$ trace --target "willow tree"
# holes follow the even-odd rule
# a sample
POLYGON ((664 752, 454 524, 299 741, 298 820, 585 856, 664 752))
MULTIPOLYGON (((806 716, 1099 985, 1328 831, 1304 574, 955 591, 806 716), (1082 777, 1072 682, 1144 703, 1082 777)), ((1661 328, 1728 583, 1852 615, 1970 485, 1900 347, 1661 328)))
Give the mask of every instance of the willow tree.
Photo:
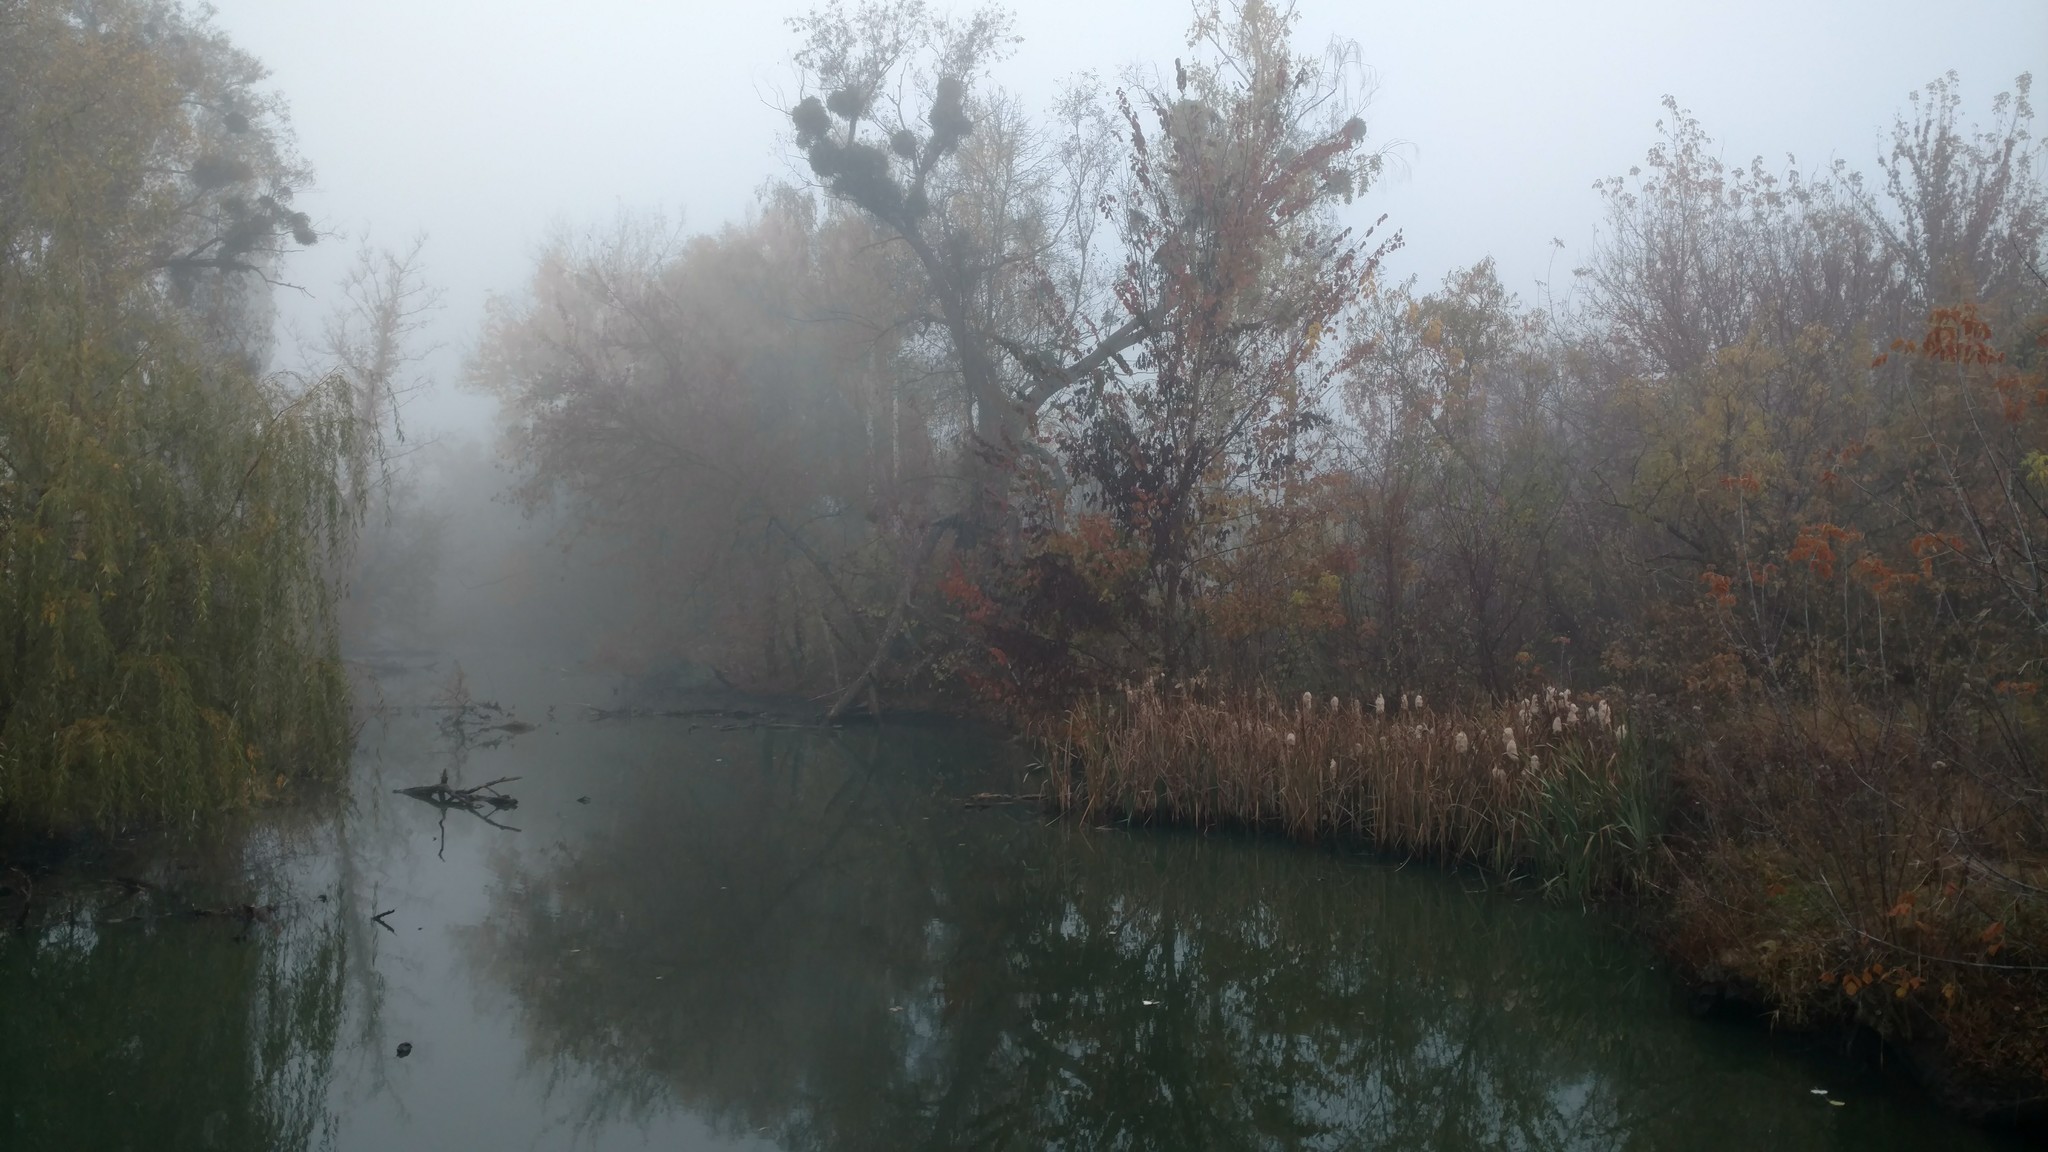
POLYGON ((301 386, 262 376, 268 279, 280 251, 316 237, 290 198, 305 174, 292 155, 282 108, 255 88, 264 71, 204 21, 164 3, 22 0, 5 5, 6 35, 0 37, 0 817, 20 828, 187 824, 256 800, 296 775, 323 773, 337 765, 347 736, 346 695, 334 649, 327 570, 352 529, 349 469, 362 459, 347 383, 338 376, 301 386))

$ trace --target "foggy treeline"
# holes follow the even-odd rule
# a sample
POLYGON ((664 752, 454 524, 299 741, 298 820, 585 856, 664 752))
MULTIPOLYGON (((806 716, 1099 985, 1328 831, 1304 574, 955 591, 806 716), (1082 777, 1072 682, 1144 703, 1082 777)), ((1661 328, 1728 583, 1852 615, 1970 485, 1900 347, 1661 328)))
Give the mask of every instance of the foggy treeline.
POLYGON ((500 398, 528 497, 567 496, 581 516, 631 534, 661 632, 641 634, 760 688, 916 697, 962 689, 1029 708, 1158 674, 1298 690, 1429 690, 1498 697, 1539 682, 1691 695, 1847 695, 1943 722, 1996 713, 2027 688, 2048 616, 2040 554, 2042 222, 2026 76, 1973 127, 1953 75, 1916 92, 1876 170, 1725 167, 1707 130, 1671 101, 1643 166, 1602 183, 1604 238, 1565 290, 1525 303, 1483 262, 1432 285, 1384 280, 1380 259, 1399 236, 1345 225, 1385 159, 1368 141, 1355 47, 1302 55, 1285 12, 1260 5, 1202 15, 1172 73, 1078 87, 1036 116, 984 79, 1007 43, 1000 14, 945 21, 914 5, 822 13, 799 22, 806 91, 792 122, 815 184, 777 186, 746 222, 696 236, 649 215, 549 244, 525 293, 499 301, 469 379, 500 398))

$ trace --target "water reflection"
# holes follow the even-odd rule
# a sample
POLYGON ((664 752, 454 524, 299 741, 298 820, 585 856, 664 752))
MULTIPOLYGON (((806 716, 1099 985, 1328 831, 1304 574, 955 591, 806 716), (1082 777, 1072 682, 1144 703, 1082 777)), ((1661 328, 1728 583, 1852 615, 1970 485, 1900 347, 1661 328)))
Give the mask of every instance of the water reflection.
POLYGON ((285 908, 255 923, 228 916, 199 917, 180 906, 155 908, 147 897, 72 900, 37 929, 0 934, 0 1146, 10 1149, 165 1149, 288 1150, 319 1146, 332 1131, 326 1105, 342 1008, 344 951, 340 927, 327 903, 285 908))
POLYGON ((504 854, 489 914, 466 938, 472 961, 513 993, 533 1055, 561 1083, 593 1083, 584 1120, 639 1119, 685 1108, 730 1136, 761 1135, 789 1148, 1722 1148, 1746 1139, 1778 1147, 1919 1147, 1956 1134, 1873 1095, 1836 1110, 1806 1094, 1801 1065, 1673 1014, 1666 989, 1631 948, 1567 910, 1467 892, 1456 879, 1224 839, 1094 832, 1015 810, 967 811, 953 798, 1001 784, 1002 748, 932 733, 833 738, 789 732, 734 732, 647 748, 610 820, 543 853, 504 854))

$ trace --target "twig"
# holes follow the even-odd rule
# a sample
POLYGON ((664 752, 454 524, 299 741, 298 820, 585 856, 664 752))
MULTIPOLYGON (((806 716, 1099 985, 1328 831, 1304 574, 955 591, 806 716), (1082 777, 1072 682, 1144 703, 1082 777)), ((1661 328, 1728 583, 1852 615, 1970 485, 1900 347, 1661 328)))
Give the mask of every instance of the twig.
POLYGON ((967 808, 984 808, 1006 804, 1043 804, 1048 798, 1044 793, 1014 794, 983 792, 965 798, 960 802, 967 808))

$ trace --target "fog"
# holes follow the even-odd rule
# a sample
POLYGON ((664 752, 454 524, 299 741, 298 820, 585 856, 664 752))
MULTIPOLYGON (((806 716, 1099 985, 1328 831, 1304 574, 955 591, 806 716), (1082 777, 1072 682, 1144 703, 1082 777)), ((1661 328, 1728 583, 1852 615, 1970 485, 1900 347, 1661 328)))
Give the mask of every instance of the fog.
POLYGON ((0 1146, 122 1146, 130 1129, 225 1148, 642 1144, 658 1131, 700 1147, 1691 1145, 1976 1147, 1927 1107, 2048 1132, 2048 373, 2048 150, 2031 100, 2048 33, 2043 2, 1360 4, 1334 0, 646 3, 0 0, 0 811, 0 1002, 39 1006, 0 1038, 0 1081, 33 1089, 0 1111, 0 1146), (1681 1011, 1687 1005, 1882 1053, 1886 1078, 1783 1060, 1681 1011), (188 896, 186 849, 219 850, 225 896, 188 896), (1653 959, 1591 910, 1652 930, 1653 959), (111 883, 46 884, 73 858, 111 883))
MULTIPOLYGON (((786 110, 797 91, 787 20, 807 5, 594 1, 579 3, 375 0, 217 0, 218 26, 271 69, 270 85, 285 95, 315 183, 299 200, 330 238, 290 258, 285 277, 306 290, 279 294, 281 323, 302 336, 316 332, 360 239, 391 247, 423 234, 427 277, 445 296, 426 339, 429 376, 452 382, 477 332, 487 295, 521 290, 535 251, 550 229, 604 226, 621 210, 665 209, 701 230, 741 217, 767 181, 808 176, 792 147, 786 110)), ((1302 4, 1301 46, 1355 39, 1378 87, 1367 109, 1371 144, 1396 148, 1392 174, 1350 209, 1355 223, 1384 213, 1405 242, 1388 267, 1431 284, 1446 271, 1491 255, 1505 285, 1531 303, 1545 288, 1566 293, 1594 238, 1599 209, 1592 182, 1628 171, 1651 143, 1666 93, 1699 116, 1728 164, 1795 156, 1809 172, 1838 157, 1867 170, 1911 91, 1957 69, 1974 112, 2020 73, 2048 62, 2048 4, 1967 0, 1931 8, 1895 0, 1681 5, 1573 0, 1566 3, 1302 4)), ((1189 5, 1171 0, 1099 3, 1036 0, 1016 6, 1020 44, 994 77, 1040 111, 1071 76, 1090 71, 1112 80, 1128 67, 1169 70, 1184 48, 1189 5)), ((424 428, 479 434, 489 422, 489 402, 442 386, 410 414, 424 428)))

